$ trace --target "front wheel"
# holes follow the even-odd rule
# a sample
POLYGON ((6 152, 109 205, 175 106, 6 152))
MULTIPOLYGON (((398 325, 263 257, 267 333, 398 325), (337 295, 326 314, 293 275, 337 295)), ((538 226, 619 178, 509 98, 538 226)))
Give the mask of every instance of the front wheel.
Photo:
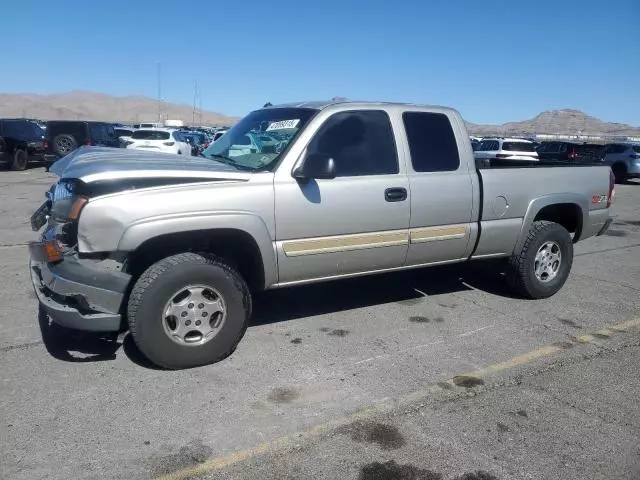
POLYGON ((140 351, 154 364, 169 369, 183 369, 213 363, 224 358, 232 353, 243 336, 248 325, 251 312, 251 297, 246 283, 236 271, 219 260, 194 253, 184 253, 165 258, 148 268, 136 282, 130 296, 128 306, 128 320, 131 333, 140 351))
POLYGON ((535 221, 531 227, 521 251, 513 255, 509 261, 508 281, 517 293, 527 298, 538 299, 550 297, 560 290, 566 281, 571 270, 573 259, 573 244, 569 232, 562 226, 557 223, 546 221, 535 221))

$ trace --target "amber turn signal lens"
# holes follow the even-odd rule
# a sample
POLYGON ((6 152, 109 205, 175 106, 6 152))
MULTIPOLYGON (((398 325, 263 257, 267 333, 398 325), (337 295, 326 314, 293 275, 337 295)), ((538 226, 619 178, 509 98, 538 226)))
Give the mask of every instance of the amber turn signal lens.
POLYGON ((78 197, 73 204, 70 211, 68 218, 71 220, 77 220, 83 207, 85 206, 88 201, 88 197, 78 197))
POLYGON ((55 243, 51 242, 44 243, 44 248, 46 256, 48 262, 56 262, 62 260, 62 256, 61 252, 57 249, 55 243))

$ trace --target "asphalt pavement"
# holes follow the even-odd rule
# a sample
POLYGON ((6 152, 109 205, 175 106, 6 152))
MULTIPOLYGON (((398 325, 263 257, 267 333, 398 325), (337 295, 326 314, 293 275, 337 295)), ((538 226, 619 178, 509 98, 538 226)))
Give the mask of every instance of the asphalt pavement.
POLYGON ((253 323, 233 356, 217 364, 179 372, 156 370, 143 359, 128 334, 100 335, 71 332, 50 324, 39 312, 28 276, 26 242, 37 237, 29 228, 29 218, 55 178, 40 168, 22 172, 0 172, 0 263, 4 278, 0 299, 0 479, 168 478, 405 479, 592 479, 639 479, 640 432, 638 371, 640 352, 640 181, 618 186, 614 213, 617 217, 608 235, 578 243, 572 275, 562 291, 550 299, 530 302, 512 297, 493 263, 439 268, 329 283, 261 294, 256 298, 253 323))

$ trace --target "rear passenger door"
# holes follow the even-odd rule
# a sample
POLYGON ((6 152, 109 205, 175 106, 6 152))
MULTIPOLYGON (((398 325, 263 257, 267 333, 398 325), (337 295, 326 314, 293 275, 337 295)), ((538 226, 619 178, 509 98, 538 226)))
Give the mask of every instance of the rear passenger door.
POLYGON ((315 133, 306 147, 306 154, 322 153, 334 159, 337 176, 331 179, 300 182, 293 178, 290 169, 278 169, 275 180, 276 246, 278 258, 279 282, 286 283, 372 271, 403 266, 408 248, 409 200, 409 187, 404 164, 400 161, 390 117, 386 111, 373 109, 336 112, 328 117, 315 133))
POLYGON ((460 160, 460 146, 452 125, 453 119, 446 113, 411 111, 404 111, 402 117, 410 159, 407 169, 411 192, 410 240, 406 265, 419 265, 460 259, 468 256, 471 236, 475 231, 472 223, 473 187, 469 166, 460 160))

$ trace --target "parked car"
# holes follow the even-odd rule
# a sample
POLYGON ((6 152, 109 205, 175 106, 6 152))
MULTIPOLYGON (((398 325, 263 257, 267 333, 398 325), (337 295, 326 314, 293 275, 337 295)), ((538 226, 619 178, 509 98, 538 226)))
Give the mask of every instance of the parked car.
POLYGON ((117 148, 121 146, 113 125, 105 122, 85 121, 48 121, 47 126, 44 145, 47 157, 56 160, 70 153, 80 146, 100 146, 117 148))
POLYGON ((209 144, 209 140, 207 136, 203 133, 199 131, 186 131, 182 132, 183 137, 191 144, 192 155, 197 156, 207 148, 209 144))
POLYGON ((508 281, 517 293, 528 298, 546 298, 559 291, 570 274, 574 243, 605 232, 611 221, 609 210, 615 189, 609 166, 547 166, 531 161, 531 168, 477 168, 461 115, 449 108, 358 102, 314 103, 261 108, 248 114, 200 156, 177 162, 166 153, 105 149, 75 152, 51 167, 61 180, 52 187, 50 198, 31 218, 34 231, 46 225, 40 240, 29 245, 32 279, 39 302, 54 322, 80 330, 118 331, 126 317, 135 344, 153 363, 176 370, 214 362, 232 353, 251 321, 251 292, 356 276, 487 258, 504 258, 508 281), (247 152, 230 159, 230 149, 248 135, 284 131, 285 149, 247 152))
POLYGON ((640 143, 613 143, 605 146, 602 152, 601 162, 610 166, 615 176, 617 183, 622 183, 630 178, 640 178, 640 143))
POLYGON ((144 150, 149 150, 161 152, 170 153, 181 155, 191 155, 191 145, 187 142, 182 133, 176 130, 168 129, 141 129, 133 132, 126 146, 127 149, 144 150))
POLYGON ((533 142, 526 140, 514 138, 484 138, 474 152, 475 158, 479 160, 491 159, 524 160, 533 161, 538 160, 538 155, 535 149, 533 142))
POLYGON ((36 122, 26 119, 0 119, 0 135, 3 139, 4 147, 3 145, 4 153, 0 158, 0 162, 7 166, 13 170, 25 170, 30 163, 45 161, 44 152, 44 143, 43 141, 44 131, 36 122))
POLYGON ((115 133, 118 138, 120 143, 120 147, 124 148, 126 145, 135 129, 118 126, 115 126, 114 129, 115 133))
POLYGON ((561 161, 575 163, 587 163, 598 162, 602 156, 603 146, 597 144, 579 143, 564 141, 546 141, 541 143, 537 149, 538 157, 543 160, 548 160, 561 161))
POLYGON ((213 135, 212 142, 215 142, 223 136, 228 130, 226 129, 218 129, 213 135))
POLYGON ((133 127, 135 129, 147 129, 160 128, 163 126, 162 123, 137 123, 139 124, 134 124, 133 127))

